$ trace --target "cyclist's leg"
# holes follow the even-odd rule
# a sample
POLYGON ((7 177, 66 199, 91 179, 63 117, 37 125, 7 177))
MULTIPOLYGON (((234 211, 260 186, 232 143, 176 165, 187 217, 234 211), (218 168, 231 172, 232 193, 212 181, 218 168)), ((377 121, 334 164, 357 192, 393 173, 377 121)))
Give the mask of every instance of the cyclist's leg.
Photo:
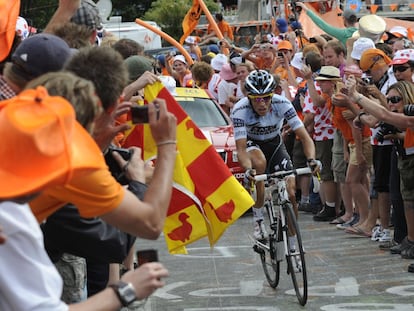
MULTIPOLYGON (((252 209, 253 214, 254 230, 253 235, 255 239, 260 240, 266 238, 267 234, 264 223, 264 205, 265 189, 263 181, 256 183, 256 201, 252 209)), ((247 141, 247 146, 246 150, 251 160, 252 164, 252 168, 256 170, 256 174, 261 174, 265 173, 266 165, 266 158, 259 146, 252 141, 247 141)))

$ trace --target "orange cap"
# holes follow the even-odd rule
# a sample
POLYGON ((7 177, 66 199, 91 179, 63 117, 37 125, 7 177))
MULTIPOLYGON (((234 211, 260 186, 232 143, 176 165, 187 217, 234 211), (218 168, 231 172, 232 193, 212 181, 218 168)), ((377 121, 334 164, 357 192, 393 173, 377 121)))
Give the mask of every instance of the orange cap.
POLYGON ((277 50, 281 50, 284 49, 289 50, 293 50, 292 44, 288 41, 286 40, 282 40, 284 41, 280 41, 277 46, 277 50))
POLYGON ((2 142, 0 146, 0 198, 14 198, 38 192, 51 185, 63 185, 69 181, 74 170, 100 167, 105 165, 102 154, 98 147, 92 138, 76 120, 74 110, 70 103, 61 97, 49 96, 45 88, 39 87, 35 90, 26 90, 14 98, 0 102, 0 131, 2 135, 2 142))
POLYGON ((9 55, 14 39, 16 31, 16 25, 19 12, 20 8, 20 1, 8 0, 0 0, 0 16, 1 14, 0 23, 0 61, 2 61, 9 55))

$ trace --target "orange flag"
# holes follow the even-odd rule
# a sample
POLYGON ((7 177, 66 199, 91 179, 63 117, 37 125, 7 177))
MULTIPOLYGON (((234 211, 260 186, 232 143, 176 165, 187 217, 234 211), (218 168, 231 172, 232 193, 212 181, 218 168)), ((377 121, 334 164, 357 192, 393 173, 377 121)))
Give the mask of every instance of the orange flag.
MULTIPOLYGON (((174 188, 164 228, 164 234, 169 251, 171 254, 186 253, 185 245, 207 236, 212 247, 228 227, 249 209, 254 203, 253 199, 232 174, 214 148, 201 131, 161 83, 157 83, 146 87, 144 91, 146 101, 151 103, 156 97, 165 99, 169 111, 175 114, 177 118, 177 158, 174 173, 174 188)), ((136 145, 143 146, 144 160, 156 157, 156 147, 147 124, 142 128, 136 127, 126 136, 124 147, 136 145)))
POLYGON ((379 6, 380 5, 371 4, 370 8, 370 12, 371 14, 375 14, 376 13, 379 6))
POLYGON ((198 0, 193 0, 193 4, 192 6, 185 16, 182 22, 183 34, 183 35, 180 39, 180 44, 183 44, 185 39, 191 34, 197 25, 201 15, 202 11, 198 0))
POLYGON ((396 11, 398 7, 398 4, 397 4, 393 3, 395 4, 390 4, 390 7, 391 11, 396 11))

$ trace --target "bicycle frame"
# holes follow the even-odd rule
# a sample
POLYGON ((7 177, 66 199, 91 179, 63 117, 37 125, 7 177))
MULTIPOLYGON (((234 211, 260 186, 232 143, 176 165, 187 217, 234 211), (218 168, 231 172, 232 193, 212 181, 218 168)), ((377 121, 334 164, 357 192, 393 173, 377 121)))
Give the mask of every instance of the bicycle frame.
POLYGON ((311 174, 310 168, 301 168, 295 170, 283 171, 255 176, 255 181, 267 181, 265 188, 265 206, 269 217, 271 232, 266 240, 255 242, 254 249, 260 256, 265 275, 271 287, 276 288, 279 282, 280 268, 280 263, 285 257, 287 261, 287 273, 291 275, 292 280, 298 300, 301 305, 305 305, 307 300, 307 280, 305 260, 301 237, 295 215, 288 195, 285 177, 292 175, 311 174), (289 241, 289 232, 294 238, 294 242, 289 241))

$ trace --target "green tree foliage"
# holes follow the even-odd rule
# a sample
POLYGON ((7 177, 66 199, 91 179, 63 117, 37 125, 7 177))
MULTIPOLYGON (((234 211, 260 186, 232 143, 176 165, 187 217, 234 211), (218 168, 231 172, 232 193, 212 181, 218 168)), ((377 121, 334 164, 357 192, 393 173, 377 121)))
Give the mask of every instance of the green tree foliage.
MULTIPOLYGON (((192 5, 192 0, 178 0, 174 1, 168 0, 157 0, 152 3, 151 8, 143 15, 143 20, 155 21, 162 29, 166 33, 172 37, 177 40, 181 37, 183 33, 182 28, 182 22, 186 14, 192 5)), ((213 0, 206 0, 204 2, 208 8, 213 15, 218 9, 217 3, 213 0)))

